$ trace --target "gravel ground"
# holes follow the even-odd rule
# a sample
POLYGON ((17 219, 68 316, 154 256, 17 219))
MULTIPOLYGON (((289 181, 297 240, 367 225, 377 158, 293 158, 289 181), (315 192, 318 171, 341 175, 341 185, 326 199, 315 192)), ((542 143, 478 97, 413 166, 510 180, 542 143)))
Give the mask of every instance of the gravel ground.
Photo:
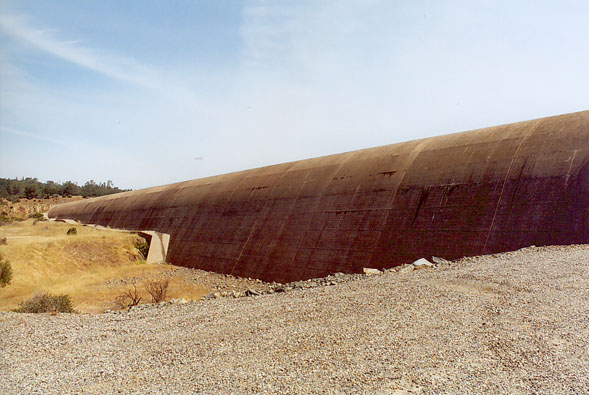
MULTIPOLYGON (((151 276, 147 279, 170 278, 179 278, 190 284, 208 289, 213 294, 218 294, 219 297, 234 297, 234 295, 245 296, 245 292, 249 290, 254 290, 258 293, 266 293, 280 284, 274 283, 268 283, 260 280, 248 278, 242 278, 195 269, 180 267, 174 267, 173 269, 165 271, 154 276, 151 276)), ((140 284, 146 280, 146 277, 128 277, 105 282, 106 285, 114 286, 140 284)))
POLYGON ((289 393, 364 394, 447 393, 510 393, 589 394, 589 245, 563 247, 529 248, 515 252, 467 259, 422 270, 391 271, 335 284, 242 298, 212 298, 193 303, 145 307, 126 312, 97 315, 39 315, 0 313, 0 393, 289 393))

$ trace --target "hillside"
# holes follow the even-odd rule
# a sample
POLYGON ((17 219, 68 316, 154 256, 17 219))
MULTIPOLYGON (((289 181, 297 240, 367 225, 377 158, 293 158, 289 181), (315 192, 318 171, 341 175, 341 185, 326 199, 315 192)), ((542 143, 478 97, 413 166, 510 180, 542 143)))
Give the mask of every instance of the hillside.
POLYGON ((187 282, 184 278, 176 276, 177 268, 171 265, 153 264, 145 264, 134 244, 139 236, 126 232, 96 229, 79 225, 74 226, 78 234, 71 236, 66 235, 68 229, 73 226, 64 223, 29 219, 0 227, 0 239, 6 238, 6 245, 0 245, 0 254, 11 263, 14 274, 13 280, 9 286, 0 289, 0 310, 8 310, 17 307, 19 303, 41 292, 70 295, 77 309, 83 312, 99 312, 114 308, 114 299, 134 284, 140 285, 147 280, 164 277, 171 278, 170 298, 198 299, 208 292, 203 286, 187 282))

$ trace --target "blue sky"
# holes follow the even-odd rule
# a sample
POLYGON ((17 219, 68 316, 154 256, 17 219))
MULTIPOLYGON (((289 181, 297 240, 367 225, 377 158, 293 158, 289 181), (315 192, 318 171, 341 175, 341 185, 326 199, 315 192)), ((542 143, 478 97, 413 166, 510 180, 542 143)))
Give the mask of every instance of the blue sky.
POLYGON ((430 136, 589 109, 589 1, 376 1, 152 1, 54 1, 0 0, 0 176, 60 181, 114 180, 115 185, 135 189, 430 136))

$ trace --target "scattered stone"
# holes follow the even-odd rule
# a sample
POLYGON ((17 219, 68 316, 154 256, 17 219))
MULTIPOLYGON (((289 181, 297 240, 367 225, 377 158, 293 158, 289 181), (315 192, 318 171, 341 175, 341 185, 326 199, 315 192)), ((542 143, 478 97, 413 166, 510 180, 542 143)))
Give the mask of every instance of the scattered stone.
POLYGON ((409 272, 415 270, 415 266, 413 264, 409 264, 402 267, 401 268, 398 272, 400 273, 404 273, 409 272))
POLYGON ((247 289, 245 292, 245 296, 256 296, 261 295, 261 292, 258 291, 254 289, 247 289))
POLYGON ((430 262, 424 258, 421 258, 412 263, 412 264, 414 267, 414 269, 421 269, 429 267, 433 267, 434 265, 430 262))
POLYGON ((369 275, 380 274, 381 272, 380 270, 373 268, 363 268, 363 270, 364 274, 369 275))
POLYGON ((439 257, 432 256, 432 261, 436 264, 444 265, 446 264, 450 264, 450 261, 447 260, 443 258, 439 257))
MULTIPOLYGON (((345 274, 340 281, 344 286, 286 293, 272 297, 232 299, 173 307, 155 305, 111 314, 34 314, 0 313, 1 350, 0 393, 46 394, 71 393, 297 393, 398 394, 553 393, 587 393, 589 362, 585 351, 589 345, 589 330, 586 317, 589 275, 589 246, 556 246, 460 260, 446 270, 429 270, 397 276, 392 272, 383 275, 345 274)), ((313 281, 322 286, 335 281, 336 275, 313 281)), ((237 290, 261 290, 252 285, 237 290)), ((292 286, 272 283, 273 288, 292 286)), ((263 293, 271 286, 264 283, 263 293)))

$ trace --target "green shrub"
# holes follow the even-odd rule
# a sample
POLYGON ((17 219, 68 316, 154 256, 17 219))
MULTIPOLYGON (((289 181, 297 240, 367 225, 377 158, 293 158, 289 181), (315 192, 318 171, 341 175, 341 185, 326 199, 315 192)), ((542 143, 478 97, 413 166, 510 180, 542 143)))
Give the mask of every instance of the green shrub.
POLYGON ((0 214, 0 226, 2 226, 4 224, 8 224, 12 222, 11 218, 7 215, 5 213, 1 213, 3 214, 0 214))
POLYGON ((70 235, 77 235, 77 229, 74 227, 72 227, 68 229, 66 234, 69 236, 70 235))
POLYGON ((146 259, 148 254, 149 248, 149 244, 144 238, 140 237, 135 242, 135 248, 139 251, 143 258, 144 259, 146 259))
POLYGON ((54 295, 47 293, 39 294, 28 300, 20 304, 19 308, 14 310, 15 312, 26 313, 50 313, 54 314, 61 313, 77 313, 73 306, 73 304, 69 295, 54 295))
POLYGON ((34 213, 31 213, 29 216, 29 218, 32 218, 39 221, 44 221, 46 220, 43 214, 38 212, 34 213))
POLYGON ((9 284, 10 284, 12 277, 12 268, 9 262, 4 260, 1 255, 0 257, 0 287, 4 287, 9 284))

